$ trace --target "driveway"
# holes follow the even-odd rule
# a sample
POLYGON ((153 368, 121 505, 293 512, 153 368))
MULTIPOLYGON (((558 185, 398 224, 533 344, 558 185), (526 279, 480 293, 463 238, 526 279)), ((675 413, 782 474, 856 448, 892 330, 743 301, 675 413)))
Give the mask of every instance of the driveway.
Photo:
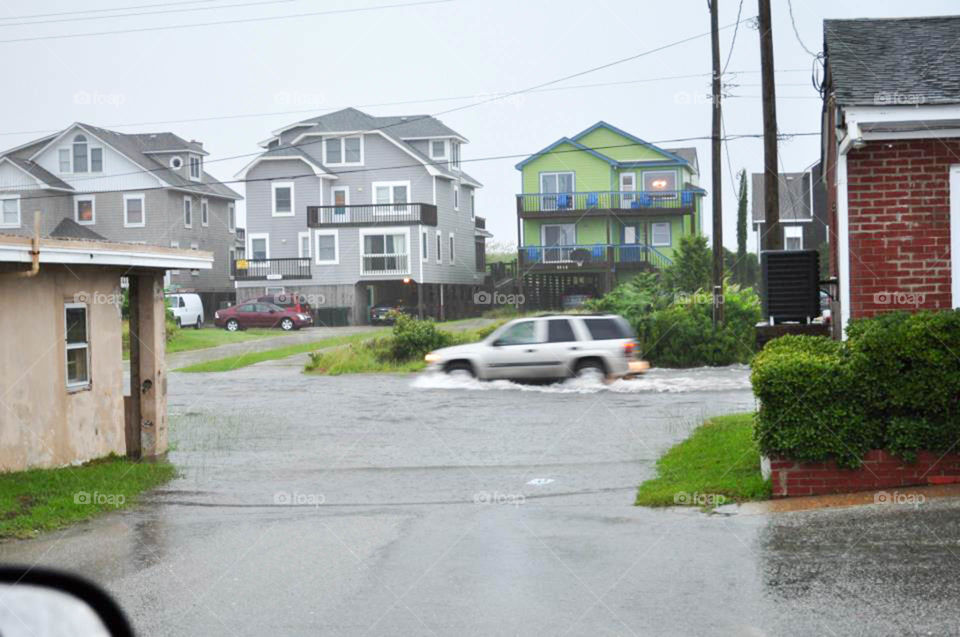
POLYGON ((35 540, 0 544, 0 561, 39 562, 77 570, 102 583, 118 597, 144 635, 680 635, 945 634, 960 624, 954 581, 960 553, 960 507, 946 499, 916 507, 893 505, 770 515, 705 515, 693 509, 644 509, 631 506, 636 483, 654 474, 654 460, 706 416, 754 408, 745 369, 679 371, 655 370, 642 379, 605 386, 570 384, 554 387, 523 387, 401 375, 311 377, 291 367, 257 365, 224 374, 170 375, 171 457, 183 474, 137 508, 35 540))

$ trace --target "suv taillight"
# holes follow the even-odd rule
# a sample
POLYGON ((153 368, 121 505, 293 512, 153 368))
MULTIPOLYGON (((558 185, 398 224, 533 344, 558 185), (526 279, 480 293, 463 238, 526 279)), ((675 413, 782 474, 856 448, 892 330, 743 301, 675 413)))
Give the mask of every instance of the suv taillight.
POLYGON ((633 357, 636 347, 636 343, 632 340, 624 343, 624 355, 628 358, 633 357))

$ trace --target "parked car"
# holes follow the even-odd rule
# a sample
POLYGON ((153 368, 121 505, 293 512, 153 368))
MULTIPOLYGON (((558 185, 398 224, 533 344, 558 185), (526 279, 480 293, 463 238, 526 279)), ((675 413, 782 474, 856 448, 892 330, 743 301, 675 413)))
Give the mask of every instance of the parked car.
POLYGON ((255 301, 270 303, 303 314, 313 314, 313 308, 306 300, 305 295, 293 293, 283 293, 258 297, 255 301))
POLYGON ((517 319, 504 325, 481 342, 444 348, 430 352, 425 357, 429 369, 449 373, 468 374, 479 379, 546 380, 590 376, 612 379, 624 377, 631 373, 630 363, 634 360, 636 346, 635 335, 629 323, 618 315, 556 315, 540 317, 517 319))
POLYGON ((216 326, 224 328, 229 331, 235 331, 252 327, 279 327, 285 331, 288 331, 311 325, 313 321, 312 317, 308 314, 281 307, 275 304, 257 301, 248 301, 235 306, 219 310, 215 314, 214 322, 216 326))
POLYGON ((200 328, 204 321, 204 314, 202 302, 198 294, 188 293, 172 294, 166 296, 169 300, 171 309, 175 317, 178 327, 192 326, 195 328, 200 328))
POLYGON ((383 304, 373 307, 370 311, 370 321, 372 325, 391 325, 395 322, 391 312, 398 312, 411 316, 415 316, 419 313, 416 308, 404 306, 400 304, 383 304))

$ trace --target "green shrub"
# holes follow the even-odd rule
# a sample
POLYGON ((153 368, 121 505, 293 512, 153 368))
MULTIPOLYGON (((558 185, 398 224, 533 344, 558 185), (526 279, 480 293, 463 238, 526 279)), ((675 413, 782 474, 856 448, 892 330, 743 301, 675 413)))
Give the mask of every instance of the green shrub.
POLYGON ((384 356, 395 361, 406 361, 420 359, 429 351, 454 344, 454 339, 450 333, 437 329, 436 324, 430 320, 421 320, 398 312, 394 317, 395 321, 389 341, 389 345, 385 347, 384 356))
POLYGON ((760 405, 755 434, 762 451, 767 454, 781 454, 801 460, 836 458, 841 465, 857 466, 864 451, 879 447, 911 462, 919 450, 948 452, 960 437, 960 360, 955 353, 960 353, 960 311, 925 312, 891 313, 851 323, 846 343, 819 337, 786 336, 773 340, 753 359, 751 381, 760 405))
POLYGON ((712 320, 713 306, 706 293, 698 292, 686 299, 681 298, 668 307, 651 313, 648 318, 633 321, 641 346, 641 356, 658 366, 671 367, 717 366, 749 362, 754 353, 755 325, 761 318, 760 301, 751 288, 742 289, 730 284, 724 294, 724 322, 715 329, 712 320))

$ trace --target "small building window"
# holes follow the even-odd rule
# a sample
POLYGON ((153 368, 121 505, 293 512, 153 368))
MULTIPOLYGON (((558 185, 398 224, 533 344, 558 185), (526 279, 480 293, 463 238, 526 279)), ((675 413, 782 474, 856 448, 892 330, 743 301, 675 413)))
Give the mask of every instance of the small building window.
POLYGON ((318 265, 339 264, 338 243, 338 230, 324 230, 322 231, 316 231, 316 262, 318 265))
POLYGON ((421 257, 422 261, 428 261, 429 258, 428 249, 429 242, 428 237, 428 232, 425 230, 422 231, 421 252, 422 252, 421 257))
POLYGON ((651 233, 652 245, 658 247, 667 246, 671 246, 671 225, 669 222, 651 223, 651 233))
POLYGON ((76 135, 73 141, 73 173, 84 173, 88 171, 87 158, 87 149, 88 147, 86 138, 82 135, 76 135))
POLYGON ((185 228, 192 228, 192 201, 190 197, 185 197, 183 201, 183 219, 185 228))
POLYGON ((784 241, 783 242, 785 250, 803 250, 803 228, 799 226, 783 226, 784 241))
POLYGON ((459 184, 454 184, 454 209, 459 211, 460 203, 460 188, 459 184))
POLYGON ((66 375, 66 388, 71 389, 87 388, 90 384, 90 376, 87 305, 83 303, 65 303, 65 309, 66 375))
POLYGON ((294 216, 294 186, 293 182, 272 182, 273 198, 272 216, 294 216))
POLYGON ((59 169, 61 173, 71 173, 71 151, 67 148, 61 148, 58 152, 59 169))
POLYGON ((432 140, 430 143, 430 157, 433 159, 446 159, 446 142, 443 140, 432 140))
POLYGON ((334 138, 324 138, 325 156, 325 163, 329 165, 362 164, 362 140, 361 136, 350 136, 352 137, 334 138))
POLYGON ((143 194, 126 194, 124 197, 124 227, 145 227, 145 198, 143 194))
POLYGON ((201 226, 209 226, 209 219, 208 200, 204 199, 201 199, 201 226))
POLYGON ((298 233, 298 257, 303 258, 309 258, 311 255, 311 248, 310 235, 309 231, 306 231, 298 233))
POLYGON ((255 237, 251 236, 250 249, 252 260, 263 260, 268 259, 268 238, 266 234, 261 236, 255 237))
POLYGON ((190 175, 191 179, 199 181, 201 177, 202 167, 202 161, 200 157, 195 157, 191 156, 189 159, 190 165, 190 175))
POLYGON ((91 225, 95 224, 95 199, 91 196, 84 196, 75 198, 75 220, 78 224, 85 225, 91 225))
POLYGON ((183 163, 182 159, 178 156, 175 156, 170 159, 170 163, 169 164, 172 169, 177 170, 182 169, 183 163))
POLYGON ((19 195, 0 198, 0 227, 20 227, 21 223, 20 204, 20 197, 19 195))
POLYGON ((103 171, 103 152, 102 148, 90 148, 90 156, 91 172, 99 173, 103 171))
POLYGON ((643 173, 643 182, 645 194, 654 195, 660 198, 669 198, 676 197, 676 171, 647 171, 643 173))
POLYGON ((236 212, 234 203, 228 203, 228 230, 231 232, 235 232, 236 228, 236 212))
POLYGON ((454 233, 451 232, 449 236, 449 260, 450 264, 454 264, 455 260, 455 238, 454 233))
POLYGON ((436 263, 442 263, 442 234, 440 230, 436 230, 436 263))

